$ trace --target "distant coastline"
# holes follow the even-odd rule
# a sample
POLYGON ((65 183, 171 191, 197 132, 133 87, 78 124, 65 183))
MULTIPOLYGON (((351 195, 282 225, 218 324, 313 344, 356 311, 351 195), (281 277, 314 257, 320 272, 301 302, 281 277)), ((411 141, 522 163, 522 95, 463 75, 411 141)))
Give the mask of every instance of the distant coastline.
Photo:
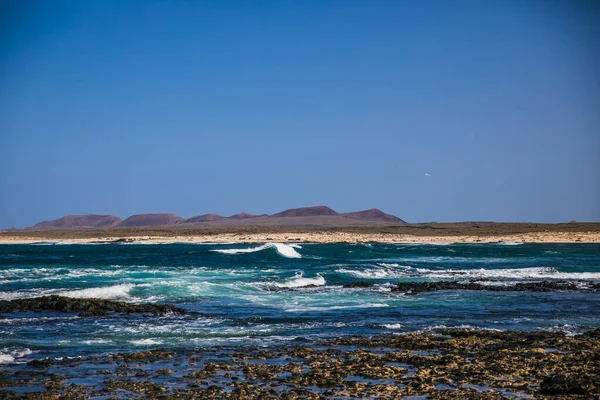
POLYGON ((38 242, 83 243, 138 242, 143 243, 226 243, 230 242, 249 243, 254 242, 337 243, 373 242, 386 243, 408 242, 417 243, 492 243, 496 242, 523 243, 600 243, 600 223, 575 223, 553 224, 519 223, 464 222, 460 223, 393 224, 367 224, 351 226, 302 226, 298 225, 266 226, 257 225, 207 226, 168 226, 148 227, 65 229, 29 229, 0 231, 0 243, 31 243, 38 242))

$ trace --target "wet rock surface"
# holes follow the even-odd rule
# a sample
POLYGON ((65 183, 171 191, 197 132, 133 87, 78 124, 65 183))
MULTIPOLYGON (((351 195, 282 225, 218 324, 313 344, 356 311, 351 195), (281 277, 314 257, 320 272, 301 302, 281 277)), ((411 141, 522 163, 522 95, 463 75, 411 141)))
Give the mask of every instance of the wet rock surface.
POLYGON ((7 300, 0 301, 0 313, 8 313, 17 311, 24 312, 32 311, 37 312, 49 311, 56 312, 78 313, 82 316, 102 316, 112 313, 150 313, 156 315, 161 315, 171 313, 182 314, 186 314, 187 310, 168 304, 137 304, 125 302, 91 298, 81 299, 55 295, 25 299, 21 299, 6 301, 7 300))
POLYGON ((467 282, 445 281, 437 281, 433 282, 405 282, 397 283, 395 287, 391 291, 398 292, 415 293, 448 290, 463 290, 486 291, 502 292, 517 291, 543 292, 560 291, 600 290, 600 284, 584 282, 578 285, 577 283, 569 281, 553 281, 527 282, 505 285, 501 285, 483 284, 476 281, 467 282))
POLYGON ((121 398, 156 399, 186 399, 190 398, 219 399, 373 398, 398 399, 413 396, 430 399, 491 399, 510 398, 569 399, 590 398, 600 395, 600 329, 574 336, 553 332, 533 332, 444 329, 433 332, 374 337, 347 337, 306 345, 259 347, 249 346, 200 348, 195 350, 155 350, 74 358, 34 360, 25 365, 6 365, 0 368, 0 398, 53 399, 121 398))

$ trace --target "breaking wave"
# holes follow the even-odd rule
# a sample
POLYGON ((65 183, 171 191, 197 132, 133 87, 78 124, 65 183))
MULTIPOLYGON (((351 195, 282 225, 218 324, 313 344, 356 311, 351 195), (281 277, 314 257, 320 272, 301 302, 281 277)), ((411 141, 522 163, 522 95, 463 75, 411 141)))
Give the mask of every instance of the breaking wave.
POLYGON ((269 282, 265 284, 268 286, 283 288, 297 288, 309 286, 324 286, 326 283, 325 279, 320 274, 313 278, 305 278, 301 272, 292 278, 287 281, 283 282, 269 282))
POLYGON ((129 291, 136 285, 130 284, 121 284, 112 286, 83 289, 71 291, 63 292, 59 294, 67 297, 78 298, 90 298, 113 299, 120 299, 129 297, 129 291))
POLYGON ((500 278, 543 279, 600 279, 600 273, 592 272, 560 272, 557 268, 551 267, 532 267, 528 268, 491 269, 454 270, 444 270, 436 271, 417 269, 417 271, 423 273, 425 277, 432 278, 500 278))
POLYGON ((600 272, 560 272, 557 268, 549 267, 512 268, 502 269, 459 269, 455 270, 451 269, 435 270, 423 268, 413 268, 409 266, 400 266, 393 268, 376 268, 354 269, 341 268, 336 270, 337 273, 349 275, 365 279, 419 278, 438 279, 531 279, 552 279, 575 280, 596 280, 600 279, 600 272))
POLYGON ((14 347, 10 348, 4 348, 0 350, 0 364, 8 364, 15 363, 18 359, 26 356, 32 354, 32 351, 28 348, 17 348, 14 347))
POLYGON ((397 329, 401 329, 402 327, 402 325, 398 323, 393 323, 395 324, 381 324, 380 326, 386 329, 394 330, 397 329))
POLYGON ((129 342, 137 346, 159 345, 163 343, 164 342, 154 339, 143 339, 139 340, 134 340, 129 342))
POLYGON ((238 249, 216 249, 212 250, 212 251, 224 254, 237 254, 252 253, 257 252, 268 249, 275 248, 277 253, 287 258, 302 258, 301 254, 294 249, 299 249, 302 247, 296 244, 272 243, 267 243, 260 246, 250 248, 238 249))

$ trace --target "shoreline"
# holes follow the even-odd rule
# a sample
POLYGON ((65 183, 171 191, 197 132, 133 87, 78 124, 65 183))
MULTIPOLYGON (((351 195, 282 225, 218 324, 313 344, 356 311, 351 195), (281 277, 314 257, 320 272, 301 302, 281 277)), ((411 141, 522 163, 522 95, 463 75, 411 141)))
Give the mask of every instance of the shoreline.
POLYGON ((595 397, 600 389, 599 369, 595 359, 600 337, 600 328, 569 337, 561 332, 525 331, 504 331, 447 328, 432 331, 370 337, 360 336, 331 338, 315 342, 280 344, 264 347, 250 345, 201 347, 193 349, 154 347, 131 352, 113 352, 80 357, 71 355, 58 358, 35 358, 24 364, 3 364, 4 383, 0 385, 4 398, 20 398, 24 392, 35 398, 87 398, 99 395, 160 398, 312 398, 402 398, 412 396, 427 396, 432 399, 565 398, 595 397))
POLYGON ((220 243, 263 243, 268 242, 291 243, 362 243, 368 242, 379 243, 440 244, 463 243, 505 243, 510 244, 533 243, 600 243, 600 232, 538 232, 494 235, 490 234, 476 235, 412 235, 388 233, 369 233, 334 231, 315 231, 313 232, 271 232, 249 233, 211 233, 196 235, 177 235, 173 236, 153 235, 116 235, 89 237, 77 237, 77 235, 58 235, 46 234, 18 235, 4 234, 0 235, 0 244, 29 244, 43 242, 48 242, 64 244, 95 244, 128 243, 166 244, 180 243, 199 244, 220 243))

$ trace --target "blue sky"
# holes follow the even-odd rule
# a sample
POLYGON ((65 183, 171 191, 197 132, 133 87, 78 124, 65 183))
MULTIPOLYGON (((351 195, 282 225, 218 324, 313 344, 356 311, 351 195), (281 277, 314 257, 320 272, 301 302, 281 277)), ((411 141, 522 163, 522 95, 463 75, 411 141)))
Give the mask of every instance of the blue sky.
POLYGON ((113 214, 123 218, 135 213, 172 212, 185 217, 211 212, 227 215, 238 212, 273 213, 286 208, 325 204, 341 212, 377 207, 411 222, 479 220, 557 222, 557 221, 600 221, 600 6, 595 1, 431 1, 3 1, 0 47, 0 227, 22 227, 67 214, 113 214))

